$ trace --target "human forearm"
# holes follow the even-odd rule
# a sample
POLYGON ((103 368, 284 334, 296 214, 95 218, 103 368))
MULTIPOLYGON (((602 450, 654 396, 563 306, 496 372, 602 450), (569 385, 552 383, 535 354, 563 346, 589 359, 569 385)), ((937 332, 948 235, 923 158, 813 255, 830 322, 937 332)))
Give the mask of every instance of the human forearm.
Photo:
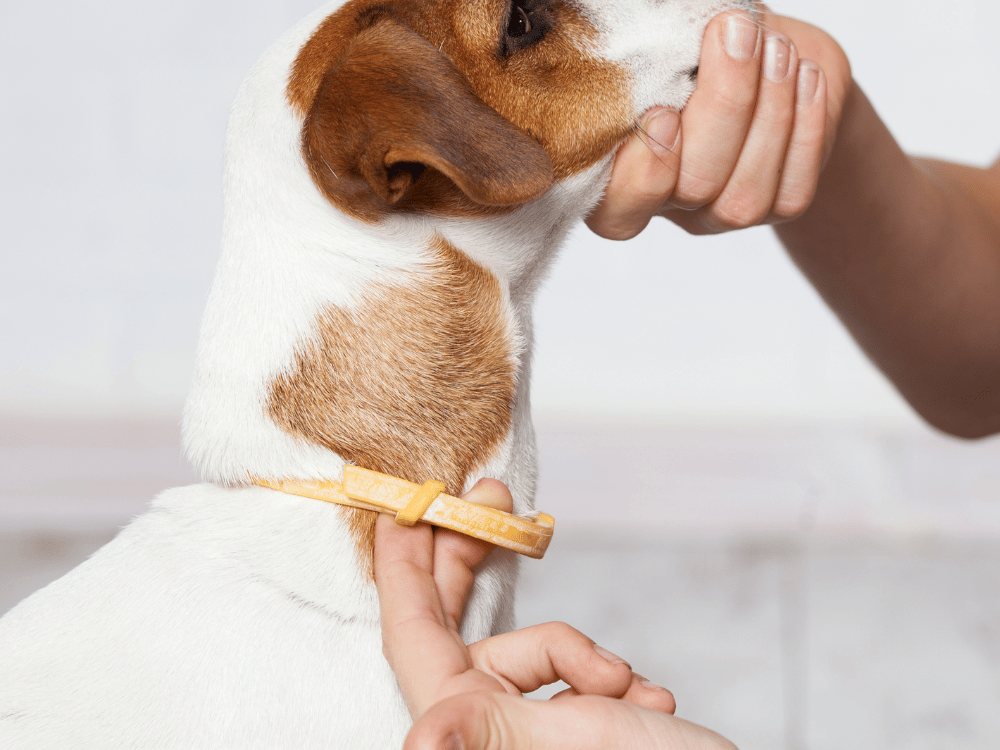
POLYGON ((776 231, 792 257, 863 348, 919 413, 938 428, 960 436, 976 437, 1000 431, 1000 198, 1000 180, 995 172, 911 159, 903 153, 857 85, 849 91, 834 148, 820 180, 812 206, 798 220, 778 226, 776 231))

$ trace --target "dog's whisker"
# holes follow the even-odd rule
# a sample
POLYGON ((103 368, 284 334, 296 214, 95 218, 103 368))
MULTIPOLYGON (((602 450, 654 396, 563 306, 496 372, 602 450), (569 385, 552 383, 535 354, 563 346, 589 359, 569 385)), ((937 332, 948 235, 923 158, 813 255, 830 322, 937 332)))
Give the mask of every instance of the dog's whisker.
MULTIPOLYGON (((674 153, 673 148, 661 143, 650 136, 650 135, 640 124, 636 123, 633 127, 634 130, 644 135, 646 139, 655 143, 663 149, 671 153, 674 153)), ((648 142, 643 141, 648 148, 652 149, 648 142)))
POLYGON ((651 141, 670 153, 674 153, 673 148, 664 145, 652 138, 649 134, 638 122, 633 125, 633 130, 636 134, 640 133, 644 135, 646 139, 640 138, 642 142, 658 160, 662 164, 672 171, 676 171, 676 168, 668 165, 665 161, 652 147, 648 141, 651 141))

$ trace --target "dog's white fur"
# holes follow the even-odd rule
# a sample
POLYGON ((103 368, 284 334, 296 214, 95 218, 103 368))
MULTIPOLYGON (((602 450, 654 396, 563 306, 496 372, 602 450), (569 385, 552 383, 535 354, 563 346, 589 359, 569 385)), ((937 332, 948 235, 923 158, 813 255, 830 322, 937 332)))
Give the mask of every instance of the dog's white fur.
MULTIPOLYGON (((300 152, 301 119, 289 105, 285 94, 291 62, 319 24, 342 3, 338 0, 305 19, 269 49, 244 82, 232 113, 227 142, 225 236, 218 273, 206 311, 194 387, 185 412, 184 437, 189 454, 209 483, 166 491, 113 541, 80 567, 23 602, 0 620, 0 747, 7 748, 276 748, 398 748, 410 721, 381 650, 376 591, 359 566, 354 542, 338 512, 322 503, 244 485, 248 476, 339 479, 344 461, 332 452, 280 430, 265 413, 266 384, 288 368, 298 346, 310 338, 317 311, 331 304, 350 310, 375 283, 400 283, 427 261, 421 251, 437 233, 495 276, 502 291, 516 364, 517 389, 511 430, 491 460, 467 480, 468 487, 481 476, 497 477, 511 487, 517 513, 531 509, 537 468, 528 397, 531 342, 531 303, 543 272, 568 231, 596 203, 608 178, 611 155, 507 215, 484 220, 396 214, 372 225, 333 211, 310 177, 300 152)), ((751 3, 690 0, 574 0, 600 33, 581 45, 582 53, 619 62, 630 73, 633 116, 656 104, 682 106, 693 84, 677 74, 697 64, 704 25, 715 12, 751 3)), ((471 641, 511 628, 516 564, 511 554, 496 551, 484 566, 468 608, 463 633, 471 641)))

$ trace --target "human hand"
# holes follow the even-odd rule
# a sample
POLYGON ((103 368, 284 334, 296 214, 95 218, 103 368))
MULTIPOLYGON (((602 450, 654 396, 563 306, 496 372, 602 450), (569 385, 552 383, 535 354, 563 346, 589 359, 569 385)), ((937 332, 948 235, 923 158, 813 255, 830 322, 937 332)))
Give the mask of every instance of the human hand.
MULTIPOLYGON (((631 700, 654 709, 673 711, 673 695, 633 673, 628 663, 595 645, 587 636, 562 623, 541 624, 479 641, 467 647, 458 633, 465 602, 474 580, 474 570, 493 546, 455 532, 419 524, 411 528, 397 525, 390 515, 381 515, 376 526, 374 566, 380 601, 384 652, 397 677, 412 716, 419 719, 433 704, 452 695, 481 691, 503 693, 518 696, 561 679, 571 686, 563 695, 592 694, 631 700)), ((513 502, 506 487, 496 480, 482 479, 464 498, 470 502, 510 511, 513 502)))
POLYGON ((828 34, 810 24, 773 14, 762 5, 759 23, 745 12, 726 12, 714 18, 705 31, 696 89, 682 113, 660 107, 646 113, 637 132, 618 151, 606 196, 586 221, 594 232, 609 239, 627 240, 642 231, 654 215, 664 216, 693 234, 708 234, 798 218, 811 203, 825 159, 832 148, 845 98, 852 84, 850 66, 841 48, 828 34))
MULTIPOLYGON (((560 622, 541 625, 489 638, 466 647, 457 630, 476 568, 492 546, 456 533, 423 525, 407 528, 396 525, 390 516, 381 516, 376 527, 375 574, 380 596, 384 649, 416 724, 407 741, 406 748, 474 748, 567 747, 582 748, 629 747, 644 748, 732 748, 716 734, 671 716, 675 704, 671 693, 633 673, 627 662, 600 648, 578 631, 560 622), (571 686, 547 702, 527 700, 520 695, 561 679, 571 686)), ((483 480, 464 497, 469 501, 509 511, 512 503, 505 485, 494 480, 483 480)))
POLYGON ((585 695, 547 701, 536 701, 498 693, 478 692, 453 696, 433 706, 414 726, 407 737, 403 750, 737 750, 731 742, 712 731, 664 712, 648 709, 625 700, 585 695))

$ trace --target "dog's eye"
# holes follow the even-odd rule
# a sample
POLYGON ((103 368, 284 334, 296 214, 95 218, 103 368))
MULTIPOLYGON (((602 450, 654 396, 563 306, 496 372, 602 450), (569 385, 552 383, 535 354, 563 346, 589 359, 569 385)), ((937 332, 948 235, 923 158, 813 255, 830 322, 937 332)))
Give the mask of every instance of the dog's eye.
POLYGON ((512 0, 509 6, 504 37, 501 43, 500 52, 501 56, 507 56, 533 44, 541 39, 549 28, 553 26, 554 20, 552 13, 547 8, 546 0, 512 0))
POLYGON ((525 8, 516 3, 512 9, 511 17, 507 29, 508 36, 515 38, 526 35, 532 31, 532 26, 531 21, 525 8))

